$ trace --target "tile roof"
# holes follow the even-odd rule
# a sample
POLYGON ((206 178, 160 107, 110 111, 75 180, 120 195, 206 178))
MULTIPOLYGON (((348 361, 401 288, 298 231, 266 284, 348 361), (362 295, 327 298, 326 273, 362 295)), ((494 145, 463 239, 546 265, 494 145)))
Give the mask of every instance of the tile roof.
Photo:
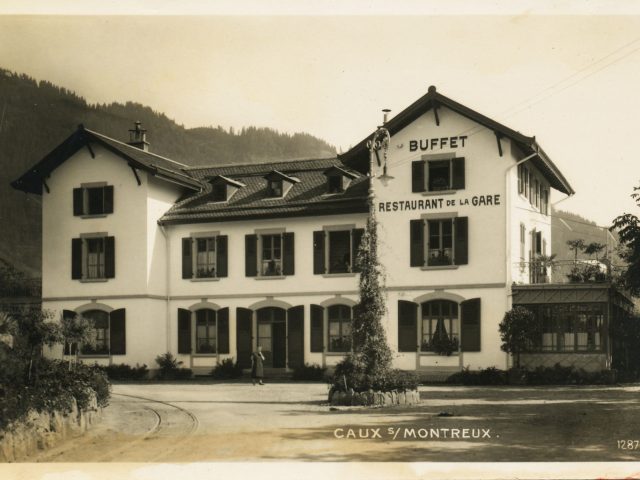
POLYGON ((367 212, 368 177, 346 169, 357 176, 343 194, 327 194, 327 177, 322 173, 332 166, 345 168, 340 159, 326 159, 297 160, 286 162, 277 162, 258 164, 203 167, 188 168, 187 172, 207 186, 205 191, 191 195, 177 202, 160 220, 160 224, 190 223, 261 218, 367 212), (274 170, 297 178, 301 181, 294 184, 283 198, 267 198, 267 181, 263 177, 274 170), (239 188, 227 202, 212 202, 212 190, 208 180, 223 176, 243 183, 247 187, 239 188))

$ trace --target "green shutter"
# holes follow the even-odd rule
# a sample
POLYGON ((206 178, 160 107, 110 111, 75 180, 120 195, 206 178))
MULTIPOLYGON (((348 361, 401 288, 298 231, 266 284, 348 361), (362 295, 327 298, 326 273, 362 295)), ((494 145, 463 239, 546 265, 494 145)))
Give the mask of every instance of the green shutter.
POLYGON ((115 239, 113 236, 105 237, 105 278, 115 278, 115 239))
POLYGON ((468 264, 468 217, 457 217, 454 219, 455 251, 454 249, 455 263, 457 265, 464 265, 468 264))
POLYGON ((352 266, 352 272, 360 272, 361 268, 357 264, 357 255, 364 233, 364 229, 360 228, 352 229, 352 256, 351 260, 352 266))
POLYGON ((452 189, 465 189, 465 157, 452 159, 452 189))
POLYGON ((186 237, 182 239, 182 279, 188 279, 192 278, 193 273, 192 256, 192 238, 186 237))
POLYGON ((311 307, 310 332, 310 348, 311 352, 316 353, 323 352, 324 348, 324 332, 323 328, 324 320, 324 308, 321 306, 312 304, 311 307))
POLYGON ((481 350, 481 302, 480 297, 461 302, 461 350, 464 352, 477 352, 481 350))
POLYGON ((283 234, 283 275, 294 275, 295 271, 295 253, 294 232, 288 232, 283 234))
POLYGON ((412 161, 412 192, 425 192, 425 161, 421 160, 419 161, 412 161))
POLYGON ((224 235, 216 237, 216 277, 223 278, 228 276, 228 237, 224 235))
POLYGON ((73 279, 82 279, 82 242, 83 242, 81 238, 73 238, 72 241, 72 254, 71 277, 73 279))
POLYGON ((126 312, 124 308, 122 309, 113 310, 110 314, 110 355, 126 355, 126 312))
POLYGON ((398 300, 398 352, 416 352, 418 348, 417 329, 417 318, 418 306, 416 303, 402 300, 398 300))
POLYGON ((420 219, 421 220, 410 220, 410 266, 424 266, 424 221, 420 219))
POLYGON ((326 273, 325 266, 325 231, 313 231, 313 273, 316 274, 322 274, 326 273))
POLYGON ((288 368, 296 368, 304 366, 304 306, 300 305, 289 309, 287 321, 288 329, 287 337, 288 343, 288 368))
POLYGON ((73 188, 73 212, 74 216, 78 216, 83 215, 84 211, 84 203, 83 199, 84 199, 83 188, 73 188))
POLYGON ((245 275, 248 277, 253 277, 257 276, 257 235, 245 235, 245 275))
POLYGON ((237 308, 236 313, 236 340, 237 344, 236 348, 237 354, 237 364, 242 368, 251 368, 252 338, 252 317, 253 313, 251 310, 244 308, 237 308))
POLYGON ((223 354, 229 354, 229 308, 224 308, 217 311, 217 343, 218 341, 217 349, 218 353, 223 354))
POLYGON ((178 308, 178 354, 190 354, 192 350, 191 347, 191 311, 186 309, 178 308))

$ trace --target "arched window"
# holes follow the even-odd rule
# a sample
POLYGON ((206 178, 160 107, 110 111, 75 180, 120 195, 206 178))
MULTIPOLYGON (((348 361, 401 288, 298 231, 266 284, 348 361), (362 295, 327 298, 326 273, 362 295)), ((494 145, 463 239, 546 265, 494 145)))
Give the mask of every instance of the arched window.
POLYGON ((459 343, 459 321, 458 304, 452 301, 446 300, 433 300, 422 304, 421 345, 421 351, 433 351, 438 353, 448 350, 457 351, 459 343))
POLYGON ((109 325, 109 313, 101 310, 89 310, 82 313, 82 316, 87 319, 92 323, 91 338, 89 342, 82 345, 80 351, 84 355, 108 355, 110 351, 109 338, 110 338, 109 325))
POLYGON ((216 311, 211 309, 200 309, 195 312, 196 322, 196 327, 195 331, 196 337, 196 353, 202 354, 211 353, 216 353, 217 349, 217 333, 216 322, 217 318, 216 311))
POLYGON ((333 305, 328 307, 328 350, 331 352, 347 352, 351 350, 351 332, 352 308, 345 305, 333 305))

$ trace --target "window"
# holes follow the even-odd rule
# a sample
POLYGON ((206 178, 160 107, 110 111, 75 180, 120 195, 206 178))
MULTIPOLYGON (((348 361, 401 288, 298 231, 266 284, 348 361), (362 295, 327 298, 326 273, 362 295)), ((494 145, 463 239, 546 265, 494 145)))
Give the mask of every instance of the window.
POLYGON ((524 191, 524 166, 520 163, 517 168, 518 180, 518 193, 523 195, 524 191))
POLYGON ((283 196, 283 181, 280 179, 269 179, 268 182, 267 197, 278 198, 283 196))
POLYGON ((87 234, 72 240, 72 279, 87 280, 101 280, 115 277, 115 242, 114 237, 110 237, 103 234, 87 234))
POLYGON ((465 159, 462 157, 458 158, 438 159, 426 159, 412 162, 412 192, 434 192, 463 189, 465 188, 465 159))
POLYGON ((540 187, 539 183, 537 179, 534 180, 533 197, 532 204, 537 208, 539 208, 540 204, 539 202, 540 198, 540 187))
POLYGON ((216 353, 217 349, 216 311, 209 309, 201 309, 196 312, 196 353, 202 354, 211 353, 216 353))
POLYGON ((343 179, 342 175, 333 174, 327 177, 328 187, 328 193, 340 193, 344 192, 343 179))
POLYGON ((446 350, 450 350, 457 351, 459 342, 459 329, 458 304, 447 300, 435 300, 422 304, 421 350, 426 352, 430 351, 439 352, 446 350))
POLYGON ((468 217, 455 217, 453 218, 441 218, 414 220, 410 221, 410 265, 432 267, 456 265, 463 265, 468 263, 468 217))
POLYGON ((557 304, 555 305, 523 305, 535 314, 541 327, 541 333, 540 344, 531 346, 535 349, 545 352, 588 352, 601 351, 604 328, 604 314, 603 306, 599 304, 557 304))
POLYGON ((223 182, 218 181, 212 185, 212 192, 211 197, 214 202, 223 202, 227 201, 227 185, 223 182))
POLYGON ((295 245, 293 232, 273 233, 270 232, 261 234, 245 235, 245 276, 262 277, 279 277, 294 274, 294 247, 295 245))
POLYGON ((542 187, 541 191, 540 212, 545 215, 548 215, 549 193, 548 189, 542 187))
MULTIPOLYGON (((126 354, 126 314, 125 309, 120 309, 114 310, 109 313, 101 310, 94 309, 83 312, 81 315, 91 323, 92 327, 90 331, 90 340, 79 347, 79 354, 87 356, 120 355, 126 354)), ((65 315, 73 316, 76 313, 67 311, 65 315)), ((72 347, 65 353, 72 353, 72 347)))
POLYGON ((351 323, 352 311, 351 307, 343 305, 333 305, 328 308, 328 336, 329 346, 328 350, 331 352, 347 352, 351 350, 351 323))
POLYGON ((529 175, 529 171, 527 167, 523 167, 524 183, 524 195, 526 198, 530 198, 529 191, 529 179, 530 181, 529 175))
POLYGON ((227 260, 228 256, 227 247, 228 241, 227 236, 215 234, 209 236, 202 236, 186 237, 182 239, 182 247, 183 259, 182 261, 183 279, 203 279, 222 278, 227 276, 227 260))
POLYGON ((314 232, 313 240, 314 256, 314 274, 329 274, 354 273, 359 271, 355 264, 358 249, 364 233, 364 229, 345 229, 343 230, 326 230, 314 232))
POLYGON ((192 354, 213 355, 229 353, 229 308, 223 308, 216 310, 209 308, 201 308, 195 311, 179 308, 178 313, 177 337, 179 354, 192 354))
POLYGON ((113 213, 113 186, 88 184, 81 187, 73 189, 73 208, 75 216, 88 216, 103 215, 113 213))

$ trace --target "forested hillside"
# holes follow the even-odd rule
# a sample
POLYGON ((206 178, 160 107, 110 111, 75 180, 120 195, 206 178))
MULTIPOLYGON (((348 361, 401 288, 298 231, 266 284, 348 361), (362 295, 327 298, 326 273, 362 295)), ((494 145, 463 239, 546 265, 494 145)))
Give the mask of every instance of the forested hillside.
MULTIPOLYGON (((163 114, 138 103, 88 104, 81 96, 45 81, 38 82, 30 77, 0 69, 0 260, 4 260, 32 276, 39 276, 41 257, 41 233, 40 198, 13 190, 9 184, 67 137, 82 123, 88 128, 122 141, 128 141, 128 131, 136 120, 140 120, 146 129, 151 151, 191 165, 259 162, 274 159, 283 160, 306 157, 323 157, 335 155, 335 148, 324 141, 305 133, 286 134, 268 128, 246 127, 237 132, 217 127, 185 128, 163 114)), ((211 111, 211 120, 215 123, 216 111, 211 111)))

